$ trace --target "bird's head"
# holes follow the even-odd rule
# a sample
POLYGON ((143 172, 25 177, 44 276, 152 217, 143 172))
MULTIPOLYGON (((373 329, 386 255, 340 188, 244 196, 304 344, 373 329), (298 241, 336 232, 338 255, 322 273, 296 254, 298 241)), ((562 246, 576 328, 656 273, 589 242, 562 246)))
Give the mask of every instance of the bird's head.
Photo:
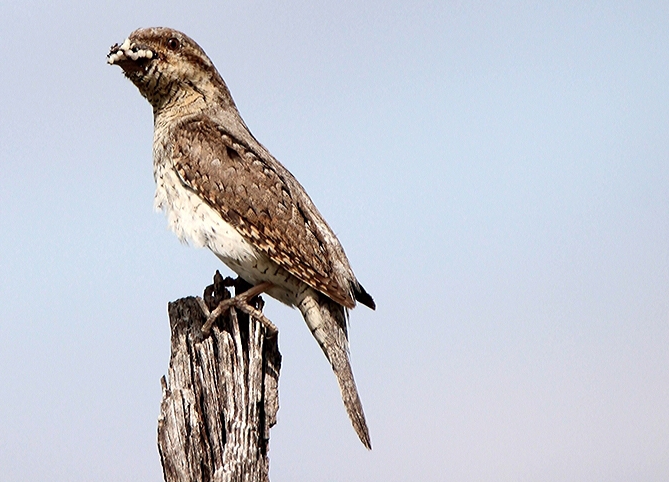
MULTIPOLYGON (((126 77, 136 85, 140 92, 152 105, 155 109, 159 109, 190 94, 200 95, 206 100, 213 100, 217 97, 230 97, 226 85, 211 61, 200 46, 188 36, 178 31, 167 28, 143 28, 135 31, 121 44, 113 44, 107 57, 107 63, 121 67, 126 77)), ((228 99, 215 99, 223 102, 228 99)))

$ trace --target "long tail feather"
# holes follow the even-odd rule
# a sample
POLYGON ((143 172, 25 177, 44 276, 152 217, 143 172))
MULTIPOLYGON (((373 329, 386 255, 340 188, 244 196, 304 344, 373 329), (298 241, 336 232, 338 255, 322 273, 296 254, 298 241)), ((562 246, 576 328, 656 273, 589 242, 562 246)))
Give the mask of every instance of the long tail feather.
POLYGON ((354 429, 365 447, 371 450, 371 441, 362 406, 353 375, 349 357, 347 326, 347 314, 345 308, 325 296, 310 289, 305 295, 298 306, 304 317, 306 322, 327 358, 331 364, 338 381, 343 401, 354 429))

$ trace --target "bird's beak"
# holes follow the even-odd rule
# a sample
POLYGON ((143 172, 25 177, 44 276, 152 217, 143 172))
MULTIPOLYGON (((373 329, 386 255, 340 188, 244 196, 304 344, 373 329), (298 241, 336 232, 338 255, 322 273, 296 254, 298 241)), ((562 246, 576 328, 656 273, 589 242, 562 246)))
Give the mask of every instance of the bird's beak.
POLYGON ((116 44, 112 46, 107 57, 108 64, 113 65, 118 65, 127 73, 133 71, 140 71, 151 59, 155 58, 155 53, 151 50, 137 45, 127 37, 121 45, 116 44))

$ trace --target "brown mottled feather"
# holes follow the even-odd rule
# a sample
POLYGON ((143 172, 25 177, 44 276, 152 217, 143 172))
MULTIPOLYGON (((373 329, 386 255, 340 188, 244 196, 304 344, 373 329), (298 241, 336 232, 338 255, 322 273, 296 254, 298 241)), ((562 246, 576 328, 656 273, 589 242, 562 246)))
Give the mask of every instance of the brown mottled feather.
POLYGON ((246 239, 267 255, 270 259, 301 280, 347 308, 352 308, 355 304, 351 288, 342 286, 338 283, 325 246, 326 242, 310 215, 310 211, 300 206, 300 197, 291 191, 297 183, 294 178, 289 181, 284 178, 291 175, 284 169, 280 172, 254 153, 249 147, 238 141, 205 116, 198 116, 178 125, 174 130, 173 157, 174 167, 186 186, 197 193, 246 239))

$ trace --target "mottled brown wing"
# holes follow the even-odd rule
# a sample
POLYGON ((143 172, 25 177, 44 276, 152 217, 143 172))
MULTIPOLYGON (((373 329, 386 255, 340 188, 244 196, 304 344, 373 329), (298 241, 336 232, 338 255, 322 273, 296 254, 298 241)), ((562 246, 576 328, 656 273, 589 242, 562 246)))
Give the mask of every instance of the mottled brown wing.
POLYGON ((287 182, 285 177, 291 175, 284 169, 278 169, 260 158, 247 146, 233 138, 210 120, 202 116, 179 126, 174 134, 176 138, 172 148, 175 168, 185 184, 204 199, 230 224, 245 238, 283 268, 312 287, 344 306, 352 308, 354 303, 350 289, 343 287, 336 281, 322 235, 305 210, 301 208, 298 194, 306 196, 306 193, 293 193, 298 182, 293 179, 287 182))

